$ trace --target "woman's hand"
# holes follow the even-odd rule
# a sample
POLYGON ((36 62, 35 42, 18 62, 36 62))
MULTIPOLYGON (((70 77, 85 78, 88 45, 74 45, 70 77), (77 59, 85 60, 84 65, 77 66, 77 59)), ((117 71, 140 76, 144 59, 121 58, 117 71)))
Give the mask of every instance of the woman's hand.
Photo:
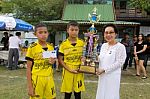
POLYGON ((55 58, 51 58, 50 56, 49 61, 50 62, 48 63, 53 64, 57 61, 56 60, 55 58))
POLYGON ((135 57, 138 55, 136 54, 138 53, 134 52, 135 57))
POLYGON ((138 60, 138 56, 136 54, 135 59, 136 60, 138 60))
POLYGON ((105 72, 105 70, 101 68, 100 68, 96 70, 96 74, 99 75, 100 75, 105 72))

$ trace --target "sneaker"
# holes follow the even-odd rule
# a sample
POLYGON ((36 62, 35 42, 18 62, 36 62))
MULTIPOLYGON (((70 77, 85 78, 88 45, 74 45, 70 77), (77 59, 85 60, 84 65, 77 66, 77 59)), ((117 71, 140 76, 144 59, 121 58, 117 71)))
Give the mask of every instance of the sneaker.
POLYGON ((145 76, 143 76, 142 79, 147 79, 147 77, 145 76))
POLYGON ((136 74, 136 76, 141 76, 138 74, 136 74))

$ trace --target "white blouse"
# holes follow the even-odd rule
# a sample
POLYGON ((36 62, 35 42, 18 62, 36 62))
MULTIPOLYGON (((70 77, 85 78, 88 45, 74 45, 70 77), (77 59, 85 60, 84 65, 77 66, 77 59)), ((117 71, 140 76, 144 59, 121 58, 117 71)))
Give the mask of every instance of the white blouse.
MULTIPOLYGON (((100 67, 104 69, 105 71, 105 73, 107 73, 118 70, 124 63, 126 58, 126 50, 123 44, 122 44, 118 42, 118 43, 112 46, 111 46, 107 43, 105 43, 102 45, 99 57, 100 59, 100 67)), ((121 72, 120 70, 117 72, 121 72)))

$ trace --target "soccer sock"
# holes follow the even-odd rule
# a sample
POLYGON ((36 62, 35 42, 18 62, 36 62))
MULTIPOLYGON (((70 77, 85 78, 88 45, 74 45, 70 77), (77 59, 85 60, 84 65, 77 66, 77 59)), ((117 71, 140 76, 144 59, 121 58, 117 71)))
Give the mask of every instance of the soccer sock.
POLYGON ((73 93, 65 93, 65 98, 63 99, 70 99, 71 98, 71 94, 73 93))
POLYGON ((81 99, 81 92, 74 92, 75 99, 81 99))

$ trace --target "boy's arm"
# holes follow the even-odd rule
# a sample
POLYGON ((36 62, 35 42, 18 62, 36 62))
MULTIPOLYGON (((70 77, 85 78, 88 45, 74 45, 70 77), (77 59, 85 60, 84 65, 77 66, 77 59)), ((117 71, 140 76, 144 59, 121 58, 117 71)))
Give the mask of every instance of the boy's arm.
POLYGON ((27 61, 27 72, 26 70, 27 80, 28 92, 29 96, 35 96, 34 89, 32 83, 32 77, 31 73, 32 65, 32 61, 28 60, 27 61))
POLYGON ((65 64, 63 60, 63 56, 61 55, 59 55, 58 58, 59 63, 68 71, 72 73, 76 73, 74 74, 78 73, 77 70, 72 70, 65 64))

